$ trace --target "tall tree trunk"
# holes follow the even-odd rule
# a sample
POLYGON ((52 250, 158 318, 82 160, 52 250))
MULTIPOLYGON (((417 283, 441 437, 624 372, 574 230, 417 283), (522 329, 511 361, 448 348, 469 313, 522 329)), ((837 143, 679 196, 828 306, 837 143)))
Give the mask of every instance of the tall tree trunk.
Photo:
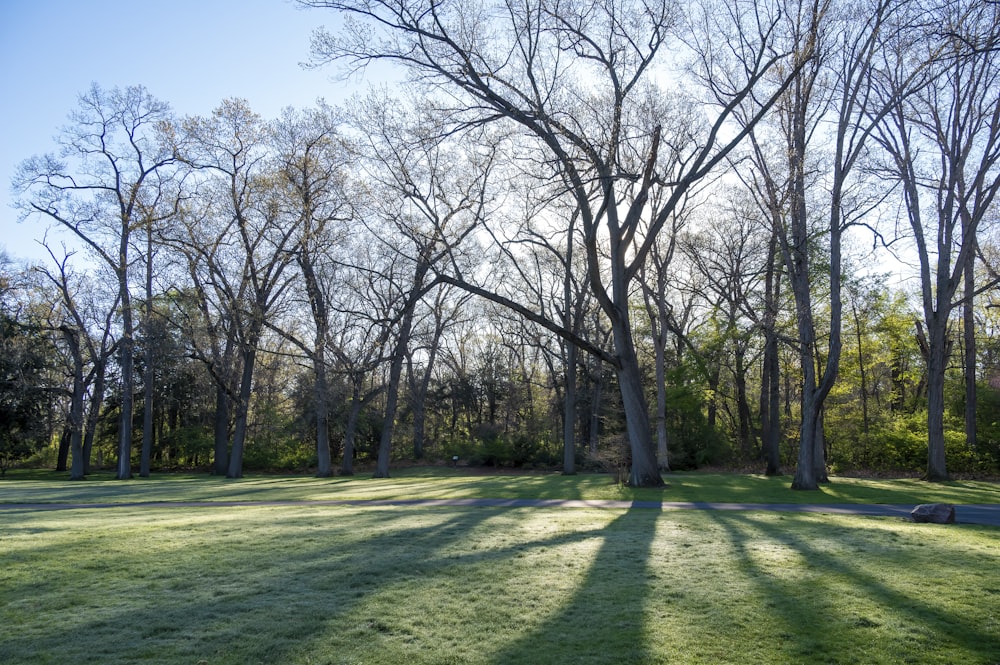
POLYGON ((817 411, 815 429, 813 458, 815 470, 815 477, 818 483, 828 483, 829 479, 826 466, 827 455, 825 431, 825 406, 820 406, 817 411))
POLYGON ((256 333, 252 333, 249 345, 243 352, 243 366, 238 397, 235 401, 236 412, 234 424, 233 441, 226 478, 243 478, 243 459, 248 427, 249 409, 257 349, 256 333))
POLYGON ((63 333, 70 347, 73 364, 73 387, 72 391, 68 427, 70 435, 69 440, 69 448, 71 456, 70 480, 82 480, 85 476, 85 467, 83 453, 84 405, 84 371, 83 358, 79 341, 79 334, 77 330, 64 329, 63 333))
POLYGON ((574 475, 576 471, 575 461, 576 455, 576 435, 577 367, 577 358, 578 352, 576 346, 572 344, 566 344, 565 390, 563 404, 563 475, 574 475))
POLYGON ((119 423, 119 434, 117 472, 117 479, 122 480, 131 478, 132 423, 134 396, 134 329, 131 311, 131 302, 124 270, 120 276, 121 301, 123 322, 123 335, 120 346, 121 390, 121 409, 119 423))
POLYGON ((927 421, 928 429, 928 459, 925 479, 929 481, 945 481, 950 478, 947 471, 944 438, 944 378, 950 347, 947 340, 947 318, 935 316, 928 323, 927 366, 927 385, 928 407, 927 421))
POLYGON ((86 416, 83 443, 82 457, 83 463, 83 475, 88 475, 91 471, 91 461, 93 446, 103 404, 106 387, 106 356, 96 362, 94 370, 94 381, 86 416))
POLYGON ((329 435, 329 391, 326 361, 326 348, 329 326, 327 303, 315 272, 313 255, 308 247, 302 247, 297 259, 305 282, 306 290, 309 299, 315 327, 314 345, 312 356, 315 382, 314 389, 316 428, 317 477, 329 477, 333 474, 329 435))
POLYGON ((863 349, 863 336, 861 327, 862 323, 858 312, 856 303, 852 301, 852 310, 854 318, 856 334, 858 362, 860 383, 859 390, 862 409, 862 431, 866 449, 868 443, 870 428, 870 419, 869 415, 867 374, 863 349))
POLYGON ((975 286, 974 253, 970 252, 964 268, 964 289, 965 297, 963 303, 964 343, 965 391, 965 423, 966 445, 972 451, 977 450, 977 425, 976 421, 977 401, 977 348, 975 332, 974 298, 975 286))
POLYGON ((391 454, 392 441, 398 404, 399 390, 406 345, 408 341, 411 318, 407 313, 403 318, 400 334, 392 357, 386 395, 386 404, 374 478, 388 478, 391 454))
POLYGON ((321 342, 319 333, 317 333, 317 345, 314 356, 316 425, 317 477, 331 477, 333 473, 329 432, 329 392, 325 354, 325 338, 321 342))
POLYGON ((664 483, 661 476, 651 435, 648 410, 641 374, 627 311, 619 308, 619 315, 612 319, 612 331, 618 364, 616 368, 625 417, 631 456, 631 468, 629 476, 629 484, 634 487, 662 487, 664 483))
POLYGON ((777 317, 781 278, 781 265, 778 248, 778 223, 773 223, 769 245, 767 265, 765 276, 765 304, 764 335, 765 339, 762 363, 762 378, 760 412, 762 445, 766 462, 765 476, 780 475, 780 442, 781 428, 780 405, 781 400, 780 367, 778 352, 777 317))
MULTIPOLYGON (((438 303, 438 308, 435 314, 436 319, 433 337, 429 346, 426 366, 414 379, 411 386, 411 396, 413 423, 413 451, 414 459, 419 460, 423 459, 425 455, 426 429, 426 402, 435 363, 440 345, 440 341, 444 331, 445 323, 443 312, 439 311, 442 303, 438 303)), ((410 373, 412 378, 413 374, 412 367, 410 373)))
POLYGON ((145 286, 145 301, 142 327, 145 339, 144 357, 145 365, 143 369, 144 394, 143 415, 143 430, 140 463, 140 477, 147 478, 150 473, 151 456, 154 436, 153 428, 154 370, 154 346, 151 341, 152 329, 153 301, 153 262, 152 253, 153 249, 151 228, 147 228, 147 244, 145 286))
POLYGON ((307 285, 316 328, 313 355, 315 382, 316 449, 317 453, 317 477, 331 477, 333 473, 329 431, 330 411, 329 385, 326 358, 326 346, 328 334, 328 318, 326 303, 313 270, 311 259, 306 255, 299 260, 307 279, 307 285))
POLYGON ((601 360, 595 356, 592 357, 593 367, 590 372, 592 384, 592 388, 588 429, 589 434, 588 447, 591 456, 595 456, 598 452, 600 436, 600 415, 603 387, 603 364, 601 360))
POLYGON ((376 465, 375 478, 388 478, 392 444, 403 364, 412 332, 414 312, 420 297, 424 279, 431 265, 420 259, 416 266, 411 290, 403 306, 399 332, 391 359, 389 380, 387 387, 385 412, 376 465))
POLYGON ((766 415, 766 422, 762 419, 763 442, 766 464, 765 475, 772 476, 781 474, 780 448, 781 436, 781 397, 780 366, 778 354, 778 341, 776 332, 772 328, 766 334, 764 361, 764 371, 768 378, 765 384, 767 395, 762 413, 766 415))
POLYGON ((663 471, 670 471, 667 423, 667 417, 665 340, 656 343, 655 371, 656 383, 656 426, 657 456, 659 468, 663 471))
POLYGON ((357 426, 363 404, 361 394, 360 378, 352 376, 352 394, 344 434, 344 447, 341 474, 347 476, 354 475, 353 463, 355 452, 355 442, 357 426))
POLYGON ((745 460, 750 460, 753 456, 752 416, 747 393, 747 388, 745 358, 746 350, 740 341, 736 339, 735 360, 735 374, 734 379, 736 391, 739 435, 741 451, 745 460))
POLYGON ((63 472, 67 471, 70 456, 71 434, 71 428, 67 422, 60 436, 57 454, 57 461, 55 471, 59 472, 63 472))
POLYGON ((216 404, 214 414, 214 436, 213 475, 225 476, 228 471, 229 465, 229 428, 231 400, 227 391, 222 385, 216 385, 216 404))

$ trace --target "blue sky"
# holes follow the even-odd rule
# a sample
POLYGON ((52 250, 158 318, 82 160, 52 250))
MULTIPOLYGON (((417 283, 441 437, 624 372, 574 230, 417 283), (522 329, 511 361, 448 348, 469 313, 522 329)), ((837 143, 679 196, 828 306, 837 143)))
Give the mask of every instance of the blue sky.
POLYGON ((43 236, 45 225, 36 220, 17 223, 17 212, 11 208, 10 181, 17 163, 31 155, 54 151, 52 139, 76 105, 77 96, 95 82, 105 88, 142 84, 156 97, 171 104, 177 115, 206 114, 227 97, 245 97, 256 111, 267 118, 275 117, 284 106, 309 107, 319 96, 335 104, 346 98, 343 85, 332 80, 334 69, 304 70, 298 65, 309 58, 309 36, 316 26, 335 27, 338 16, 327 10, 300 10, 288 0, 0 0, 0 248, 16 259, 39 258, 45 255, 35 241, 43 236))

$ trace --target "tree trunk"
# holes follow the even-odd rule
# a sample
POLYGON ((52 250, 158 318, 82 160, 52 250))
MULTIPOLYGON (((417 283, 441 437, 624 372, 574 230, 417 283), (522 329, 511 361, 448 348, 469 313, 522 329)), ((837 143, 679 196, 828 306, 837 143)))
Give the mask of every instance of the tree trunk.
POLYGON ((229 460, 229 429, 230 407, 231 401, 226 390, 221 386, 216 386, 216 404, 214 418, 214 438, 213 475, 223 476, 228 472, 229 460))
POLYGON ((426 401, 432 375, 445 325, 443 315, 438 308, 436 315, 434 334, 428 352, 427 365, 412 384, 412 397, 411 395, 413 422, 413 451, 414 459, 419 460, 423 459, 425 454, 426 426, 426 401))
POLYGON ((600 436, 600 415, 603 387, 603 365, 601 360, 597 357, 593 357, 594 368, 591 371, 592 390, 590 406, 590 413, 588 427, 589 436, 588 447, 591 456, 597 455, 598 451, 600 436))
POLYGON ((414 311, 417 305, 425 276, 430 267, 420 259, 416 266, 411 290, 403 307, 399 333, 391 360, 389 380, 387 387, 385 413, 374 477, 388 479, 392 440, 398 403, 399 391, 403 365, 412 332, 414 311))
POLYGON ((243 459, 248 425, 249 411, 256 354, 257 353, 255 335, 251 335, 250 347, 244 350, 243 369, 241 378, 239 395, 235 403, 237 411, 235 416, 232 448, 226 478, 243 478, 243 459))
POLYGON ((767 393, 762 410, 762 442, 765 452, 766 466, 765 475, 772 476, 781 474, 780 452, 781 430, 781 387, 779 374, 780 368, 778 353, 778 341, 776 332, 772 329, 766 333, 764 360, 765 372, 767 379, 762 390, 766 389, 767 393))
POLYGON ((355 441, 357 426, 362 406, 360 379, 352 376, 352 395, 344 435, 344 447, 341 474, 347 476, 354 475, 353 464, 355 452, 355 441))
POLYGON ((750 460, 753 456, 753 449, 752 418, 747 392, 745 357, 746 351, 741 342, 736 339, 735 360, 735 374, 734 379, 736 391, 739 435, 741 451, 745 460, 750 460))
POLYGON ((764 332, 765 341, 762 363, 762 379, 760 407, 761 433, 763 451, 766 462, 765 476, 780 475, 780 441, 781 425, 780 410, 781 394, 778 337, 776 328, 781 279, 781 266, 778 249, 778 223, 773 223, 769 245, 768 258, 765 276, 765 309, 764 332))
POLYGON ((576 447, 575 442, 576 420, 577 382, 577 360, 578 350, 574 344, 566 344, 566 359, 565 378, 566 382, 563 406, 563 475, 574 475, 576 471, 575 463, 576 459, 576 447))
POLYGON ((816 416, 817 412, 813 401, 815 394, 814 388, 803 387, 801 420, 799 442, 799 453, 796 471, 791 488, 797 490, 819 490, 818 481, 815 474, 815 448, 816 416))
POLYGON ((928 406, 927 422, 928 428, 928 459, 925 479, 934 482, 950 480, 946 465, 944 434, 944 378, 949 350, 947 342, 947 318, 935 316, 928 324, 927 384, 928 406))
POLYGON ((314 360, 315 384, 315 401, 316 421, 317 477, 331 477, 333 473, 329 435, 329 392, 324 349, 325 341, 318 340, 321 335, 317 334, 317 345, 314 360))
POLYGON ((69 461, 71 440, 71 427, 67 424, 64 428, 60 437, 57 455, 57 463, 55 469, 58 473, 67 471, 69 461))
POLYGON ((106 385, 106 359, 100 359, 94 371, 95 377, 91 397, 87 409, 83 442, 82 458, 83 464, 83 476, 91 473, 91 459, 94 441, 102 407, 106 385))
POLYGON ((642 383, 641 371, 635 349, 627 314, 622 314, 612 320, 612 331, 619 366, 616 368, 618 377, 631 455, 631 468, 629 478, 629 484, 634 487, 662 487, 664 483, 660 473, 650 429, 648 409, 642 383))
POLYGON ((122 480, 131 478, 132 418, 133 414, 134 388, 133 376, 134 372, 134 332, 131 311, 131 303, 124 275, 121 275, 123 332, 120 348, 121 388, 121 410, 119 422, 119 439, 118 448, 117 479, 122 480))
POLYGON ((406 348, 409 340, 412 324, 412 312, 408 309, 402 318, 400 331, 391 361, 389 379, 387 387, 385 412, 376 465, 375 478, 388 478, 392 443, 396 414, 398 406, 399 388, 406 348))
POLYGON ((815 469, 815 477, 818 483, 828 483, 829 481, 826 462, 827 458, 825 431, 825 406, 820 406, 817 411, 815 428, 813 462, 815 469))
POLYGON ((73 388, 71 399, 68 428, 70 432, 69 448, 71 453, 71 459, 70 480, 82 480, 85 476, 85 467, 83 453, 84 403, 84 393, 85 389, 83 371, 83 360, 77 331, 64 330, 64 334, 70 346, 74 364, 73 377, 73 388))
POLYGON ((963 304, 964 343, 965 391, 965 423, 966 445, 972 451, 977 450, 977 425, 976 421, 977 399, 977 352, 973 295, 975 291, 974 253, 970 252, 969 257, 964 267, 964 288, 965 298, 963 304))
POLYGON ((145 339, 143 378, 144 385, 143 428, 140 462, 140 477, 148 478, 150 473, 150 464, 154 435, 153 431, 154 363, 155 353, 151 338, 152 333, 153 283, 152 233, 151 228, 147 227, 147 243, 145 289, 145 301, 142 325, 145 339))

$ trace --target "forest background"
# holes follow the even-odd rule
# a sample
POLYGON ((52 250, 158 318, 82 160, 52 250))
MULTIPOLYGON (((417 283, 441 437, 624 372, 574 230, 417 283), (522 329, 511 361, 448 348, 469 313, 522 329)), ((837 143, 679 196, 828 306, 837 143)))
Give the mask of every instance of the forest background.
POLYGON ((48 257, 25 266, 7 258, 0 269, 1 470, 15 463, 53 464, 80 479, 93 468, 113 463, 121 479, 156 468, 207 468, 234 478, 248 468, 353 474, 356 461, 382 475, 406 459, 500 466, 614 470, 635 485, 657 485, 661 470, 723 465, 795 472, 795 487, 810 488, 832 472, 922 473, 930 479, 1000 471, 1000 343, 997 332, 997 159, 1000 155, 999 9, 996 3, 942 1, 530 3, 299 2, 342 17, 337 29, 313 35, 313 64, 356 73, 374 62, 397 62, 408 75, 398 86, 263 118, 242 98, 223 99, 211 114, 179 116, 143 87, 89 88, 57 137, 62 151, 23 160, 13 180, 25 226, 38 229, 48 257))

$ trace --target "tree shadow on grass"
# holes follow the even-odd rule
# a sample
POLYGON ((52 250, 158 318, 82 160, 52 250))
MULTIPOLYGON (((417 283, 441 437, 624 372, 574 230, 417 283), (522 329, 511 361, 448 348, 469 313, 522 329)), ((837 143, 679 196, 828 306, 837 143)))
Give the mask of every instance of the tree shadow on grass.
POLYGON ((603 541, 583 580, 569 596, 560 610, 540 623, 493 657, 491 662, 501 665, 532 664, 536 663, 585 665, 628 663, 632 665, 655 662, 647 647, 647 627, 644 614, 645 602, 651 593, 648 565, 660 510, 633 506, 601 531, 603 541))
POLYGON ((43 592, 28 587, 4 590, 0 611, 7 621, 0 642, 0 663, 211 663, 282 663, 326 628, 331 620, 345 614, 372 592, 414 575, 424 564, 496 515, 496 511, 476 510, 442 512, 420 511, 425 519, 413 520, 414 511, 396 509, 353 511, 345 529, 335 522, 348 511, 307 509, 281 510, 245 522, 220 520, 224 514, 233 517, 233 510, 213 509, 191 512, 205 516, 203 524, 177 526, 176 543, 150 556, 142 548, 157 544, 123 531, 115 540, 102 533, 105 550, 96 541, 83 548, 77 538, 69 539, 62 555, 55 546, 46 550, 46 561, 75 561, 51 572, 51 588, 43 592), (281 523, 279 535, 268 533, 268 516, 281 523), (422 559, 409 560, 406 551, 419 552, 422 559))
POLYGON ((887 577, 897 574, 926 578, 926 584, 966 567, 989 567, 988 563, 950 553, 946 569, 930 568, 936 561, 921 548, 900 551, 883 529, 858 527, 856 521, 847 527, 818 525, 813 517, 716 511, 709 511, 712 518, 725 532, 742 572, 757 597, 764 599, 771 622, 768 633, 791 662, 830 663, 949 663, 958 661, 994 664, 1000 656, 1000 633, 990 632, 960 611, 949 610, 934 592, 934 602, 921 602, 895 587, 887 577), (795 559, 786 566, 777 564, 773 554, 781 551, 795 559))
MULTIPOLYGON (((7 590, 14 603, 0 607, 9 622, 0 644, 0 663, 235 663, 441 662, 438 644, 420 652, 419 640, 464 640, 465 654, 453 662, 487 662, 497 642, 480 644, 459 632, 465 618, 454 613, 505 604, 505 611, 517 607, 521 597, 501 599, 511 588, 504 574, 525 570, 519 558, 596 538, 614 539, 618 521, 606 529, 565 529, 507 534, 528 514, 538 517, 537 509, 455 508, 348 508, 283 507, 194 509, 184 512, 129 509, 101 515, 127 517, 119 524, 112 520, 89 539, 86 530, 70 534, 61 552, 59 544, 43 548, 49 586, 33 595, 30 585, 7 590), (171 532, 154 529, 137 534, 146 518, 169 523, 171 532), (453 577, 467 585, 438 590, 453 577), (473 599, 457 597, 484 591, 496 595, 473 599)), ((628 556, 643 558, 648 550, 648 539, 641 544, 625 543, 619 547, 623 559, 615 565, 605 545, 598 565, 642 566, 628 556)), ((468 625, 479 631, 489 624, 476 616, 468 625)), ((589 583, 591 596, 601 595, 599 579, 589 583)), ((580 621, 587 621, 586 600, 579 600, 580 621)), ((615 621, 629 622, 634 615, 622 609, 615 621)), ((622 662, 618 657, 565 662, 622 662)), ((524 578, 533 584, 537 578, 530 569, 524 578)), ((539 662, 527 653, 524 662, 539 662)))

